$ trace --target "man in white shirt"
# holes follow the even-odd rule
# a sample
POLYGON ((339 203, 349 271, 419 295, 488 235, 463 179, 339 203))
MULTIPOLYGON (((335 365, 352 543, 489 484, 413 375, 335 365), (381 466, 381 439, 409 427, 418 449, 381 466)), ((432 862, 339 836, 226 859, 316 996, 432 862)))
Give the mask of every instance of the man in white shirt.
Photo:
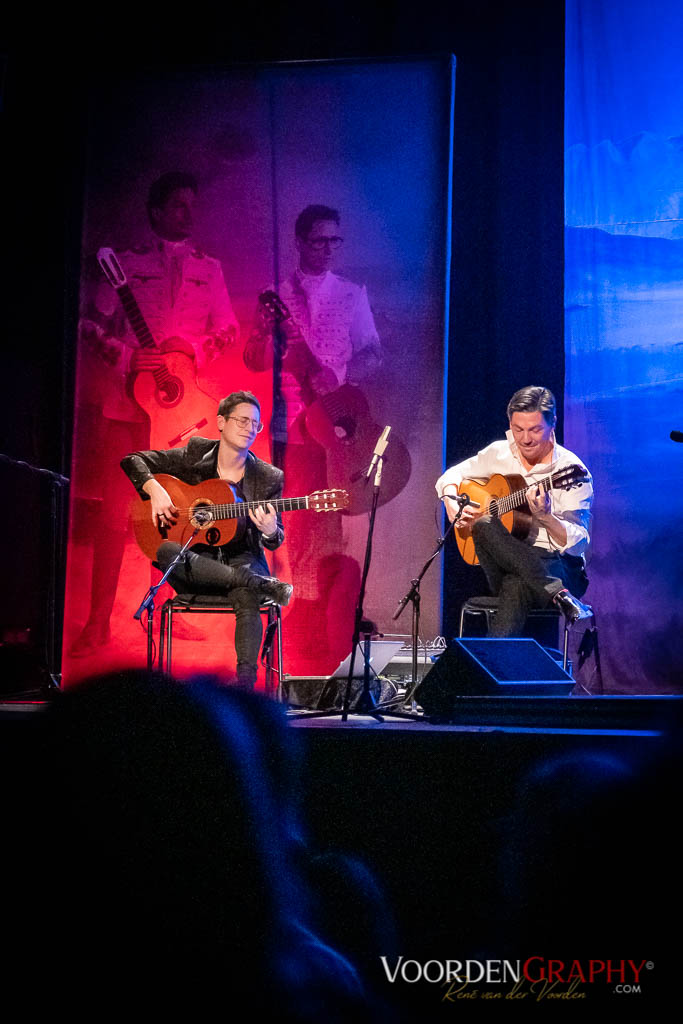
MULTIPOLYGON (((322 205, 310 205, 300 212, 295 223, 295 241, 299 265, 279 284, 278 293, 288 315, 279 326, 283 347, 280 377, 276 382, 276 407, 271 424, 274 462, 283 467, 290 493, 304 494, 326 486, 345 487, 343 476, 328 480, 326 451, 308 432, 305 421, 307 407, 345 384, 358 385, 382 364, 382 349, 365 287, 331 271, 343 243, 338 210, 322 205)), ((348 553, 350 532, 359 528, 350 517, 344 524, 340 517, 328 516, 323 523, 319 517, 294 517, 288 529, 287 547, 300 610, 305 600, 316 604, 315 625, 319 648, 332 664, 340 652, 333 647, 342 645, 344 655, 353 626, 353 605, 348 596, 357 592, 360 581, 359 565, 348 553)), ((259 372, 273 368, 275 317, 259 303, 252 332, 244 349, 244 360, 250 370, 259 372)), ((290 616, 287 629, 289 637, 301 635, 301 647, 314 629, 311 618, 290 616)))
POLYGON ((498 608, 490 634, 500 637, 520 635, 529 610, 555 604, 571 622, 590 614, 580 600, 589 584, 585 570, 585 555, 590 543, 591 509, 593 494, 591 477, 581 460, 555 441, 556 405, 553 394, 545 388, 530 385, 512 395, 507 410, 510 428, 504 441, 496 441, 472 457, 446 471, 436 483, 437 494, 445 503, 449 520, 454 521, 459 506, 453 499, 463 478, 487 481, 494 474, 520 474, 528 484, 527 501, 532 518, 529 533, 524 540, 512 536, 498 519, 470 506, 465 507, 455 529, 471 530, 476 552, 492 593, 498 597, 498 608), (579 486, 568 490, 545 490, 539 485, 542 479, 571 464, 585 470, 586 478, 579 486))

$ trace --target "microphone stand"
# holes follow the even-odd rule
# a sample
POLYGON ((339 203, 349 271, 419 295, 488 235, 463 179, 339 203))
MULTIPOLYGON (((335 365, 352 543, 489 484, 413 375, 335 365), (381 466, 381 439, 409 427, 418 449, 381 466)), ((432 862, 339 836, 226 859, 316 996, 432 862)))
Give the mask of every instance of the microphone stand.
POLYGON ((61 670, 62 648, 61 635, 57 626, 57 616, 63 617, 63 574, 66 557, 66 522, 67 500, 70 478, 51 470, 0 453, 0 462, 35 474, 48 481, 50 486, 50 554, 48 566, 45 611, 45 633, 42 639, 44 665, 40 668, 45 672, 39 688, 47 698, 61 693, 61 670))
MULTIPOLYGON (((390 430, 387 426, 378 441, 366 478, 369 479, 373 469, 376 467, 370 516, 364 563, 358 600, 355 615, 350 664, 345 694, 342 707, 342 721, 346 722, 348 718, 356 652, 360 642, 360 634, 364 634, 364 664, 363 687, 353 713, 369 715, 379 722, 384 721, 377 709, 377 705, 370 691, 370 660, 372 628, 370 623, 363 618, 363 606, 366 584, 370 566, 376 511, 378 506, 385 450, 390 430)), ((320 711, 295 713, 289 718, 319 718, 336 716, 340 713, 337 709, 320 711)), ((389 712, 399 717, 417 717, 415 716, 403 716, 398 712, 389 712)))
POLYGON ((153 669, 154 659, 153 622, 155 606, 154 601, 157 592, 166 581, 187 550, 201 528, 197 527, 185 544, 174 558, 158 583, 150 587, 134 615, 134 619, 141 620, 144 610, 148 611, 147 628, 147 666, 149 671, 153 669))
POLYGON ((383 455, 378 455, 377 459, 366 549, 358 601, 356 608, 351 657, 342 713, 342 721, 346 722, 348 717, 357 645, 360 641, 360 633, 364 628, 364 664, 363 687, 354 710, 356 714, 368 714, 379 722, 384 721, 376 709, 376 703, 370 691, 370 675, 371 627, 363 619, 363 606, 366 584, 370 566, 375 519, 378 503, 384 459, 383 455))
POLYGON ((450 496, 459 505, 458 510, 453 520, 439 540, 435 549, 424 565, 417 578, 411 580, 411 587, 399 603, 397 609, 392 618, 392 622, 398 619, 409 602, 412 604, 412 625, 411 629, 412 649, 412 662, 411 685, 406 695, 401 701, 402 705, 412 704, 413 713, 408 713, 407 717, 412 717, 415 711, 414 694, 419 684, 417 674, 420 610, 420 584, 429 567, 443 547, 448 537, 461 517, 464 509, 471 502, 467 494, 450 496))

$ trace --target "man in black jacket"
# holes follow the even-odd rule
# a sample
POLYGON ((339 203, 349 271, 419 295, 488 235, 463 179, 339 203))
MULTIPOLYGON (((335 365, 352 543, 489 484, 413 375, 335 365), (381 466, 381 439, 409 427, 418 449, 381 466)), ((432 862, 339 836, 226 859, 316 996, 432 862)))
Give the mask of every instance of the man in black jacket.
MULTIPOLYGON (((254 456, 249 450, 262 427, 259 401, 250 391, 238 391, 225 397, 218 406, 219 441, 192 437, 186 447, 162 451, 137 452, 125 457, 120 464, 144 500, 149 499, 151 519, 160 532, 176 523, 179 512, 165 489, 153 474, 167 473, 193 485, 209 479, 220 478, 230 486, 237 501, 264 501, 254 511, 250 510, 246 530, 224 546, 194 544, 171 574, 169 581, 179 592, 203 594, 229 594, 236 613, 235 643, 239 684, 250 688, 255 684, 262 629, 259 607, 265 598, 283 606, 289 602, 293 587, 270 576, 263 549, 274 550, 284 541, 282 522, 271 503, 282 496, 283 472, 254 456)), ((157 553, 157 561, 164 572, 181 548, 176 542, 162 541, 157 553)))

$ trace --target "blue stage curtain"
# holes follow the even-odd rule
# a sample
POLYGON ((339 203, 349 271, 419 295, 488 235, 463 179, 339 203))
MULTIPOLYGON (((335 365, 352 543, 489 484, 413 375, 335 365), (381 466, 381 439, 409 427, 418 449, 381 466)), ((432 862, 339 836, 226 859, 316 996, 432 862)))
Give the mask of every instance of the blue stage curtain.
POLYGON ((680 526, 683 509, 683 446, 670 439, 671 430, 683 430, 683 83, 680 72, 683 11, 678 0, 566 0, 565 206, 566 210, 565 275, 566 342, 565 442, 590 466, 595 478, 595 525, 588 595, 598 615, 606 693, 681 693, 683 654, 683 534, 680 526))

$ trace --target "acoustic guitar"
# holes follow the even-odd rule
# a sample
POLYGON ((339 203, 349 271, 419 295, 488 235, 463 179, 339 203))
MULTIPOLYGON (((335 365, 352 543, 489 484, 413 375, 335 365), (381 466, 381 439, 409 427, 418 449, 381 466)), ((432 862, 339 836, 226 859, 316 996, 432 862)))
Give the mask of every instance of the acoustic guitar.
POLYGON ((196 485, 190 485, 169 474, 158 474, 154 477, 167 491, 179 512, 175 525, 161 529, 152 522, 149 502, 139 498, 134 499, 131 509, 131 516, 135 538, 142 552, 154 561, 160 543, 167 540, 184 545, 196 529, 200 529, 195 542, 215 546, 224 545, 235 539, 239 528, 248 525, 248 512, 271 503, 277 513, 301 510, 320 512, 340 511, 348 506, 349 497, 346 491, 339 489, 317 491, 307 496, 277 499, 272 501, 237 501, 228 482, 218 479, 211 479, 196 485))
MULTIPOLYGON (((477 515, 487 515, 499 519, 508 532, 523 541, 528 535, 532 520, 532 515, 526 499, 526 492, 531 485, 521 475, 513 474, 506 475, 495 474, 486 482, 464 479, 458 487, 458 493, 465 493, 480 505, 477 515)), ((588 479, 585 470, 576 464, 561 469, 536 482, 545 494, 552 489, 569 490, 579 486, 588 479)), ((455 529, 456 542, 461 556, 470 566, 479 564, 470 528, 455 529)))
POLYGON ((137 403, 150 419, 150 446, 154 449, 167 449, 185 445, 190 437, 197 434, 208 437, 217 437, 217 402, 197 385, 194 351, 189 343, 179 338, 167 339, 158 347, 147 324, 116 255, 111 248, 101 248, 97 254, 98 261, 110 285, 116 290, 128 320, 141 348, 158 349, 164 356, 161 367, 153 372, 145 371, 137 374, 132 381, 132 394, 137 403))
MULTIPOLYGON (((288 308, 275 291, 264 291, 259 296, 259 301, 279 325, 289 320, 295 326, 292 335, 283 345, 281 369, 292 374, 299 384, 306 409, 302 415, 308 434, 325 449, 328 477, 342 482, 349 492, 350 501, 348 514, 353 515, 369 511, 372 501, 372 488, 365 485, 365 469, 369 466, 382 426, 373 421, 368 401, 360 387, 348 383, 334 386, 325 394, 318 393, 317 378, 331 371, 320 364, 307 345, 288 308)), ((393 499, 405 486, 411 474, 410 452, 393 430, 384 462, 379 504, 384 504, 393 499)))

